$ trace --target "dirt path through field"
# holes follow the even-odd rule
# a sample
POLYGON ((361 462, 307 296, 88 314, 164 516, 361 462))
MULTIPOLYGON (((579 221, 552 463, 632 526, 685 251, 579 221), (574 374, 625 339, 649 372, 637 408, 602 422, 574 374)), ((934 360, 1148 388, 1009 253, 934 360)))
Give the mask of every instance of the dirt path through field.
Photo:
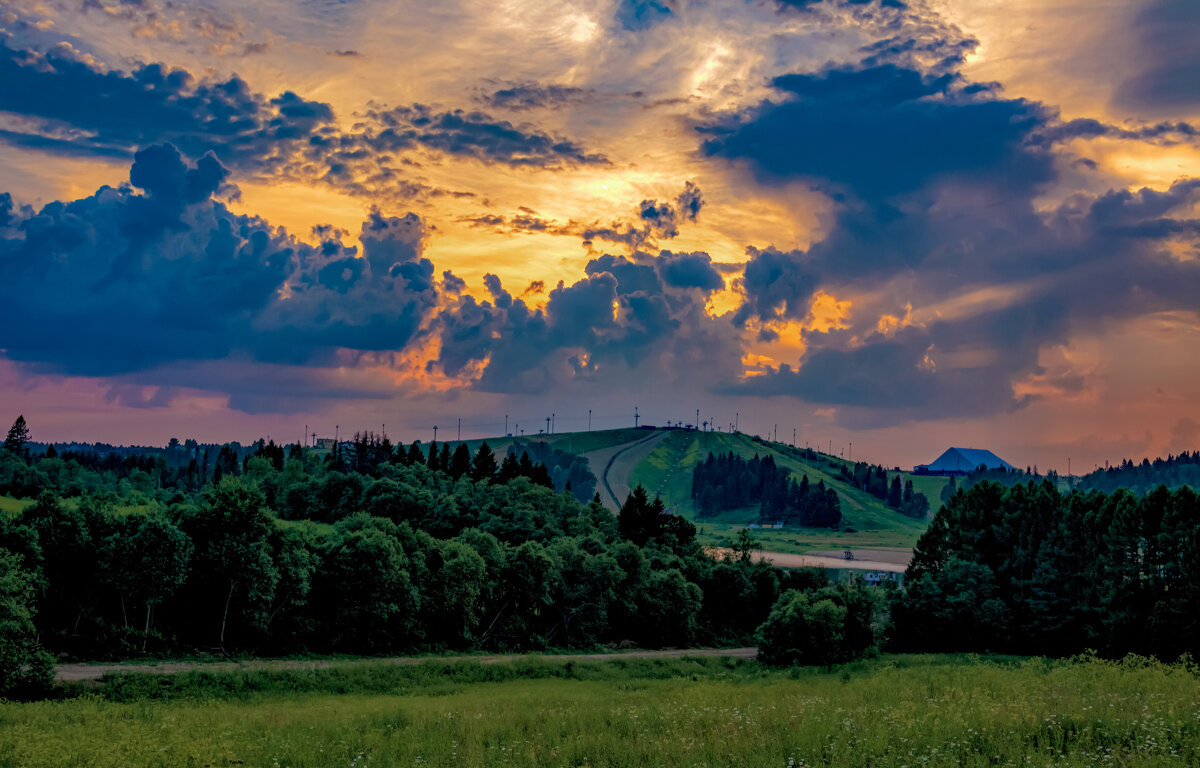
POLYGON ((549 661, 609 661, 619 659, 644 659, 694 657, 714 657, 755 658, 758 648, 745 647, 726 649, 681 649, 637 650, 621 652, 561 655, 520 654, 510 655, 401 657, 325 660, 253 660, 242 662, 167 662, 143 664, 61 664, 56 670, 56 679, 60 681, 80 681, 95 680, 108 673, 171 674, 192 671, 215 672, 228 672, 238 670, 306 670, 369 664, 403 665, 430 662, 449 662, 468 661, 483 664, 495 664, 533 658, 549 661))
POLYGON ((767 552, 756 552, 754 556, 755 560, 768 560, 778 567, 792 568, 807 567, 848 569, 902 573, 907 569, 906 564, 902 564, 877 560, 865 560, 856 558, 852 560, 847 560, 842 557, 824 556, 820 555, 767 552))
MULTIPOLYGON (((812 552, 803 554, 757 551, 752 554, 754 561, 769 561, 778 567, 789 568, 799 568, 804 567, 846 569, 903 573, 907 568, 907 560, 903 562, 890 562, 892 558, 882 559, 864 559, 865 555, 871 554, 870 551, 858 550, 853 560, 846 560, 840 553, 833 557, 832 553, 812 552)), ((720 559, 732 555, 732 549, 715 547, 708 550, 714 557, 720 559)), ((892 553, 881 552, 882 556, 892 553)))
MULTIPOLYGON (((913 556, 913 550, 902 548, 890 548, 888 549, 862 549, 852 550, 854 561, 890 563, 906 568, 913 556)), ((844 550, 828 550, 826 551, 811 551, 804 554, 811 556, 828 557, 844 560, 844 550)))
POLYGON ((625 453, 650 441, 656 442, 666 433, 654 432, 640 439, 582 454, 588 461, 592 471, 597 477, 602 503, 613 512, 618 512, 628 492, 627 484, 618 482, 615 486, 609 481, 621 477, 614 473, 610 479, 610 471, 617 459, 625 453))

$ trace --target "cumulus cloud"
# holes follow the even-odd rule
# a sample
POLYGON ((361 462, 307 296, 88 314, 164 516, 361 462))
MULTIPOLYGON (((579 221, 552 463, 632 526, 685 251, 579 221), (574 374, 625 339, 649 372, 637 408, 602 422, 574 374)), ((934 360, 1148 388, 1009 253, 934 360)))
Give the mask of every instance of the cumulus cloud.
POLYGON ((747 165, 761 181, 773 185, 803 180, 830 197, 834 213, 827 233, 807 249, 750 248, 743 276, 735 282, 745 298, 732 319, 738 325, 754 324, 761 340, 772 340, 787 321, 805 322, 818 292, 854 297, 844 329, 801 331, 806 351, 796 367, 782 363, 728 391, 791 396, 838 406, 843 423, 874 426, 908 420, 997 413, 1022 407, 1038 395, 1016 393, 1015 382, 1042 375, 1037 350, 1068 342, 1072 333, 1107 319, 1124 319, 1166 309, 1200 310, 1200 265, 1174 257, 1161 245, 1200 232, 1188 212, 1196 197, 1197 181, 1183 179, 1167 190, 1076 195, 1048 213, 1034 205, 1038 194, 1057 177, 1061 156, 1049 149, 1070 137, 1106 135, 1142 140, 1187 137, 1191 127, 1181 122, 1126 130, 1096 122, 1061 123, 1054 110, 1027 100, 1003 98, 993 86, 977 86, 953 71, 926 71, 872 61, 775 78, 780 96, 704 129, 703 153, 747 165), (913 306, 930 308, 911 318, 913 306))
MULTIPOLYGON (((209 153, 190 165, 172 145, 155 145, 135 153, 128 186, 101 188, 92 196, 11 216, 0 234, 0 277, 12 294, 0 307, 0 345, 7 357, 36 372, 115 377, 160 369, 177 363, 240 359, 250 362, 301 365, 328 364, 340 354, 403 349, 437 301, 432 262, 422 256, 422 225, 414 216, 387 217, 375 211, 362 227, 363 258, 332 230, 318 247, 308 246, 257 218, 235 215, 213 197, 225 181, 227 170, 209 153)), ((209 386, 238 388, 237 379, 209 386)))
POLYGON ((1032 129, 1048 121, 1043 106, 1020 99, 998 99, 965 85, 953 75, 932 76, 890 63, 861 69, 838 67, 811 74, 803 73, 779 76, 773 83, 786 99, 762 104, 727 123, 705 128, 714 135, 701 146, 707 155, 747 161, 762 180, 769 182, 806 177, 832 195, 850 194, 872 203, 915 190, 940 177, 969 176, 1002 187, 1027 187, 1050 179, 1052 158, 1031 148, 1026 140, 1032 129))
POLYGON ((627 387, 638 381, 666 386, 672 382, 693 384, 696 370, 705 370, 705 384, 732 381, 740 372, 740 340, 733 326, 705 313, 706 297, 724 285, 705 252, 675 254, 665 250, 657 258, 641 252, 628 256, 604 254, 588 262, 585 278, 570 285, 561 282, 550 291, 544 308, 533 308, 504 289, 498 277, 489 274, 484 280, 491 299, 480 302, 467 295, 438 315, 435 322, 441 344, 440 357, 429 365, 451 376, 480 367, 474 386, 485 391, 511 393, 544 392, 558 386, 588 388, 627 387))
MULTIPOLYGON (((690 377, 692 363, 700 359, 712 375, 737 376, 737 332, 704 312, 705 298, 724 284, 707 253, 601 255, 588 262, 585 279, 549 290, 545 308, 533 308, 511 294, 493 274, 484 279, 489 298, 481 301, 465 292, 465 282, 446 269, 437 283, 433 263, 423 255, 426 227, 417 215, 389 216, 373 209, 350 245, 345 232, 324 225, 313 230, 319 243, 309 246, 260 219, 233 214, 217 199, 230 173, 211 152, 191 163, 172 145, 161 143, 136 152, 127 185, 103 188, 86 198, 16 212, 8 195, 0 201, 0 277, 15 295, 0 308, 0 349, 28 372, 106 378, 111 382, 110 401, 136 407, 159 407, 188 389, 224 392, 232 407, 250 411, 301 408, 319 398, 384 397, 387 391, 361 376, 335 377, 328 372, 404 351, 422 339, 437 340, 429 371, 469 378, 486 391, 537 391, 566 381, 589 383, 690 377), (261 384, 264 376, 287 392, 261 384)), ((700 191, 689 184, 672 204, 649 201, 638 209, 648 228, 663 232, 699 213, 700 191)), ((537 281, 524 294, 544 291, 537 281)))

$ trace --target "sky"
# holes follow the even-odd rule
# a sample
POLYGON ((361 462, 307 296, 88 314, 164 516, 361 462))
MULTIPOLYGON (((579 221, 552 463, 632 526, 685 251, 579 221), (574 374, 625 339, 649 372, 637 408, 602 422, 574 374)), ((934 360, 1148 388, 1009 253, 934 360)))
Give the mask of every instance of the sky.
POLYGON ((1189 0, 573 0, 413 3, 390 0, 86 0, 3 0, 0 10, 0 412, 25 415, 36 440, 163 444, 172 437, 221 442, 385 429, 393 440, 472 438, 553 427, 560 432, 632 425, 704 422, 902 467, 931 461, 949 445, 990 449, 1015 465, 1082 472, 1109 461, 1200 449, 1200 3, 1189 0))

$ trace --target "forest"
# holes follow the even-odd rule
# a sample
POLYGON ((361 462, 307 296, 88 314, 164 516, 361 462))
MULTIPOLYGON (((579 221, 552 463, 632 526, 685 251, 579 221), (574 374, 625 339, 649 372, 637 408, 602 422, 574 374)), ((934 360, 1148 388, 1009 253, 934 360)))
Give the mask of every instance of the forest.
POLYGON ((1185 486, 1200 487, 1200 451, 1183 452, 1153 459, 1143 458, 1139 461, 1126 458, 1118 463, 1065 479, 1052 469, 1041 475, 1035 465, 1024 470, 986 469, 982 467, 960 478, 951 478, 951 483, 943 491, 943 500, 950 497, 959 488, 965 489, 985 480, 1008 486, 1027 483, 1031 481, 1039 482, 1044 478, 1056 483, 1063 480, 1069 489, 1096 490, 1110 493, 1123 489, 1139 495, 1144 495, 1162 486, 1172 490, 1185 486))
POLYGON ((622 643, 646 647, 703 643, 749 643, 782 593, 828 587, 821 572, 789 571, 751 561, 749 541, 726 560, 713 560, 696 542, 694 527, 636 488, 616 517, 595 499, 586 504, 554 489, 545 466, 510 454, 500 463, 485 443, 471 456, 464 447, 391 446, 371 435, 322 456, 310 449, 261 442, 239 462, 233 448, 219 450, 206 478, 202 459, 171 470, 163 460, 120 459, 113 468, 92 456, 31 456, 19 435, 0 451, 0 466, 9 489, 36 484, 35 503, 0 522, 0 676, 11 690, 63 657, 92 659, 206 651, 263 654, 326 653, 389 654, 468 649, 526 650, 622 643))
POLYGON ((923 520, 928 514, 931 505, 923 493, 915 492, 911 478, 902 482, 900 473, 894 474, 889 485, 886 472, 882 466, 860 461, 855 463, 852 469, 845 464, 839 465, 839 474, 844 481, 875 496, 906 516, 923 520))
POLYGON ((1200 652, 1200 497, 1187 485, 1171 491, 1163 485, 1141 497, 1129 490, 1060 492, 1052 481, 1047 480, 1007 486, 986 480, 954 494, 936 516, 919 541, 906 576, 905 589, 891 607, 893 647, 917 650, 989 651, 1060 656, 1092 650, 1111 657, 1134 653, 1169 659, 1200 652))
POLYGON ((813 487, 805 474, 798 483, 787 470, 779 468, 770 454, 761 460, 757 454, 748 460, 733 453, 715 455, 711 453, 693 469, 692 497, 695 502, 698 518, 710 517, 725 511, 759 505, 759 521, 766 523, 781 522, 800 526, 837 528, 841 520, 840 503, 836 491, 825 486, 822 479, 813 487))
MULTIPOLYGON (((299 445, 221 446, 208 462, 198 445, 182 460, 95 451, 29 451, 29 427, 18 419, 0 451, 0 479, 7 493, 31 488, 33 501, 0 512, 0 698, 44 693, 57 662, 208 653, 244 655, 341 654, 387 655, 445 651, 756 644, 765 664, 833 664, 882 650, 995 652, 1063 656, 1089 651, 1116 658, 1133 652, 1170 660, 1200 653, 1200 502, 1192 488, 1061 492, 1051 479, 1008 486, 987 480, 954 491, 918 542, 902 588, 866 586, 858 580, 832 584, 823 570, 780 569, 752 557, 758 545, 748 530, 742 531, 720 559, 696 544, 696 527, 638 486, 615 516, 596 499, 583 504, 525 451, 498 459, 488 446, 395 446, 369 433, 325 454, 299 445)), ((794 500, 837 494, 790 479, 770 460, 711 455, 697 468, 693 485, 699 496, 744 505, 755 494, 764 515, 796 514, 794 500)))

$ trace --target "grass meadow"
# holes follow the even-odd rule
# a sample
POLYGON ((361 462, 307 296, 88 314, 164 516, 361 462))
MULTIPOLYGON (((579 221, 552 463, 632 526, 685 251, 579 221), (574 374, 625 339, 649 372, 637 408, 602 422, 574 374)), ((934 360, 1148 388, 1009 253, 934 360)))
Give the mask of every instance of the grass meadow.
POLYGON ((108 677, 92 690, 75 689, 60 701, 0 704, 0 766, 392 766, 906 766, 1049 766, 1195 765, 1200 759, 1200 679, 1194 666, 1161 664, 1134 659, 1118 662, 888 656, 839 668, 769 671, 752 662, 728 659, 639 659, 582 663, 543 659, 491 665, 464 662, 322 670, 108 677))

